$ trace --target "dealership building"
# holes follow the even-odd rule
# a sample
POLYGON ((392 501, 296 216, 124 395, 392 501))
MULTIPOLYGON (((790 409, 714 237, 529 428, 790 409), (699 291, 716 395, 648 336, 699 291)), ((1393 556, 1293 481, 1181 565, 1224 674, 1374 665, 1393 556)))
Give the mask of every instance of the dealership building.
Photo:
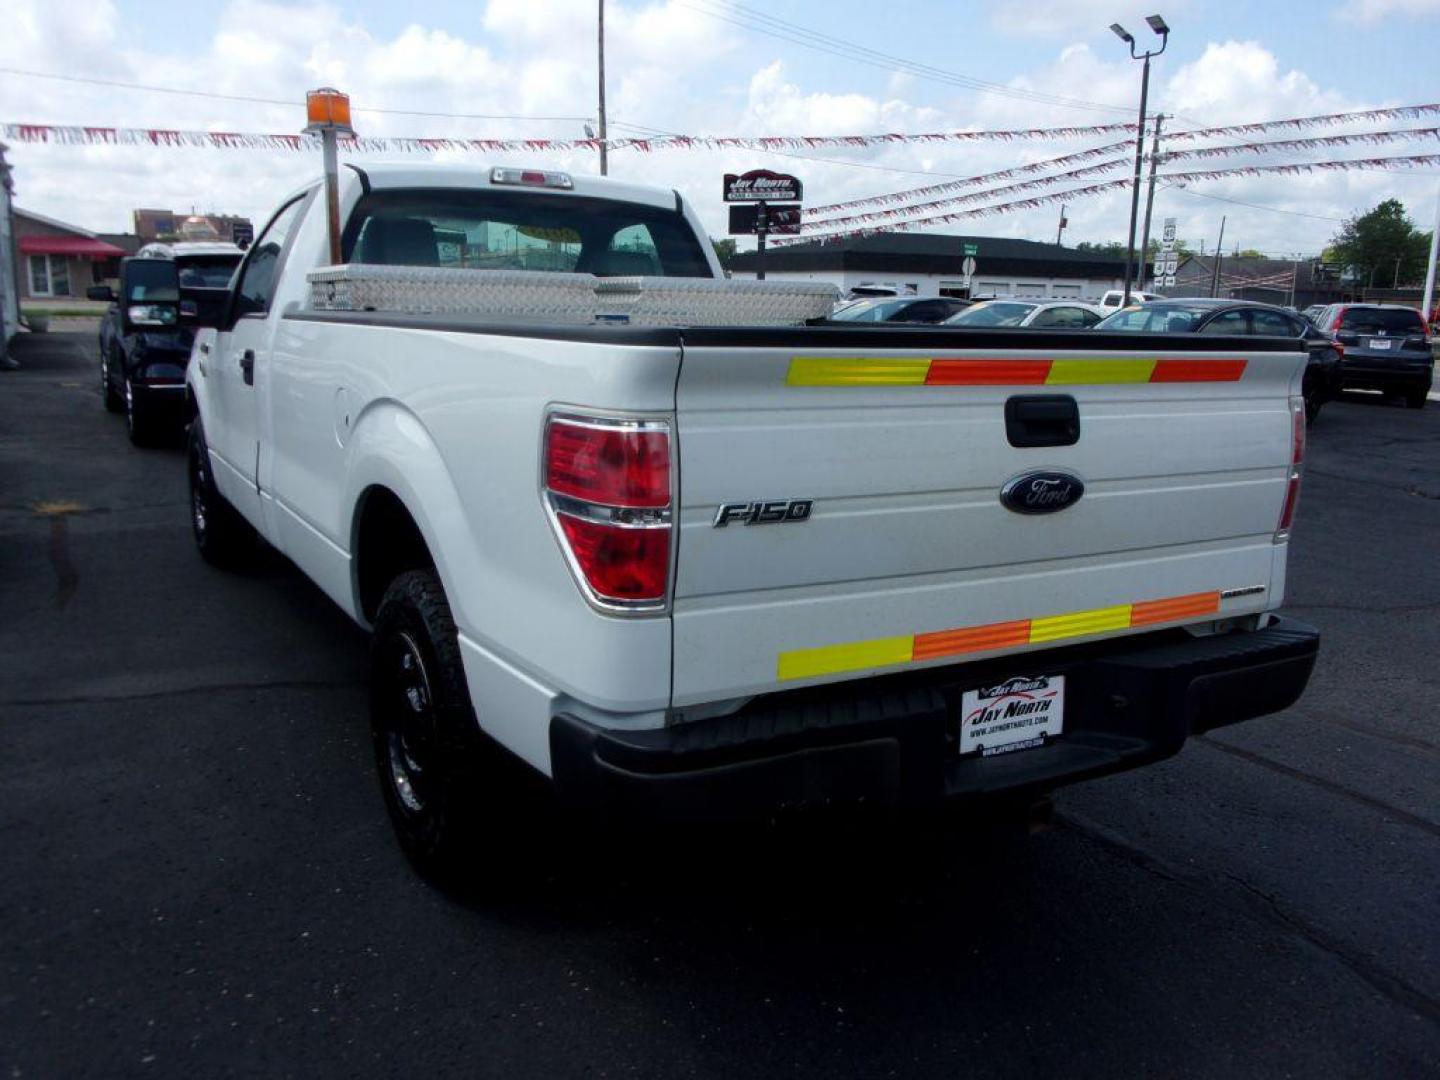
MULTIPOLYGON (((1007 238, 911 233, 884 233, 768 248, 764 257, 767 280, 833 282, 844 294, 858 287, 888 287, 922 296, 1004 295, 1098 300, 1107 290, 1123 287, 1124 260, 1052 244, 1007 238), (963 271, 967 251, 973 251, 974 271, 968 292, 963 271)), ((760 258, 754 251, 734 257, 729 268, 734 277, 753 278, 760 258)))

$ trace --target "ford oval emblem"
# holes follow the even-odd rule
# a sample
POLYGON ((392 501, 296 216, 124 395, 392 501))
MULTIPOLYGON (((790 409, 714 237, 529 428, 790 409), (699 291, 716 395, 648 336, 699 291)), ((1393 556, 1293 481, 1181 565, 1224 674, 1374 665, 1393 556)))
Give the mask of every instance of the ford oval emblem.
POLYGON ((1015 512, 1028 515, 1053 513, 1066 509, 1079 501, 1085 490, 1084 483, 1076 476, 1065 472, 1037 471, 1023 474, 1010 480, 1001 490, 1000 498, 1003 505, 1015 512))

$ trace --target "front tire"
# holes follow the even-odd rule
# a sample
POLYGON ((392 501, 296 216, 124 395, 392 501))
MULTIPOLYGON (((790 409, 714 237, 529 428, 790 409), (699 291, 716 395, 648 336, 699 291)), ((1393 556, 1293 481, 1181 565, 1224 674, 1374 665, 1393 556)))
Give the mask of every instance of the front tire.
POLYGON ((124 383, 123 405, 126 419, 128 437, 134 446, 143 448, 156 445, 161 435, 160 426, 151 405, 143 397, 137 394, 131 380, 127 377, 124 383))
POLYGON ((102 350, 101 359, 102 400, 106 411, 112 413, 118 413, 123 411, 125 406, 123 397, 115 391, 110 370, 110 358, 108 352, 102 350))
POLYGON ((226 569, 234 569, 244 565, 254 553, 256 539, 255 529, 224 498, 214 483, 208 451, 200 421, 197 416, 190 428, 187 454, 192 530, 199 553, 210 564, 226 569))
POLYGON ((395 577, 379 604, 371 653, 371 730, 377 772, 385 803, 401 848, 422 876, 448 885, 465 878, 478 853, 482 800, 495 794, 500 767, 497 750, 481 736, 471 702, 452 615, 443 590, 433 570, 409 570, 395 577))

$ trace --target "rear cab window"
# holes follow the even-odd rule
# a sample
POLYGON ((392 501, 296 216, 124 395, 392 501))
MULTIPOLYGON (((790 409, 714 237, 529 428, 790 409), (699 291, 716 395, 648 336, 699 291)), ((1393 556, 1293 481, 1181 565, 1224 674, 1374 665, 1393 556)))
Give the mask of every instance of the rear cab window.
POLYGON ((344 262, 387 265, 589 273, 598 276, 712 277, 710 267, 692 228, 679 211, 589 197, 478 190, 395 189, 373 191, 362 198, 349 218, 341 243, 344 262))
POLYGON ((1424 335, 1426 331, 1418 311, 1405 308, 1373 308, 1351 307, 1345 310, 1336 329, 1360 334, 1391 335, 1424 335))

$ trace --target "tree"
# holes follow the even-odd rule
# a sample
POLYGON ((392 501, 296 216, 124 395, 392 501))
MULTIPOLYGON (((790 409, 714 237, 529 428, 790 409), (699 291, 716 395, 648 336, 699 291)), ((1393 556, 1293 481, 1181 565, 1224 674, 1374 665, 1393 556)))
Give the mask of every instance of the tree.
POLYGON ((1423 279, 1430 240, 1429 234, 1416 231, 1399 199, 1387 199, 1366 214, 1350 217, 1332 240, 1329 251, 1336 263, 1346 268, 1355 280, 1365 285, 1388 287, 1395 283, 1414 284, 1423 279))
POLYGON ((711 237, 711 242, 722 268, 728 269, 732 261, 737 256, 737 247, 736 240, 732 237, 717 239, 711 237))

